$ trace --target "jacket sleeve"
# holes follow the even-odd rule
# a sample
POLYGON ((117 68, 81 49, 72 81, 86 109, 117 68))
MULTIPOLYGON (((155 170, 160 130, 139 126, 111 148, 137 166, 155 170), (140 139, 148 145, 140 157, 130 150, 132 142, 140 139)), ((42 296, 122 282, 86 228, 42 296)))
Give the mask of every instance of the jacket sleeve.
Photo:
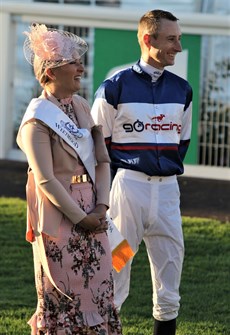
POLYGON ((91 132, 93 139, 95 148, 95 152, 96 160, 98 163, 101 162, 105 162, 110 163, 110 159, 105 143, 102 131, 102 126, 100 125, 96 125, 92 127, 91 132))
MULTIPOLYGON (((75 96, 76 102, 76 108, 81 102, 82 108, 85 112, 84 117, 84 123, 87 119, 87 127, 91 129, 91 132, 94 143, 95 151, 96 162, 97 162, 95 174, 96 203, 97 204, 103 204, 109 207, 109 203, 110 179, 110 160, 108 152, 106 147, 102 130, 102 125, 94 120, 93 120, 88 102, 83 98, 79 96, 75 96)), ((82 114, 78 116, 82 116, 82 114)))
POLYGON ((103 126, 103 134, 105 139, 110 138, 111 138, 113 130, 115 119, 117 115, 117 106, 115 102, 114 102, 112 98, 114 90, 115 90, 112 85, 109 81, 105 81, 98 89, 95 94, 95 98, 91 109, 91 114, 93 119, 96 124, 99 124, 103 126), (108 102, 107 96, 109 95, 110 99, 108 102))
POLYGON ((94 142, 95 148, 95 154, 97 163, 96 168, 95 174, 96 176, 95 181, 96 193, 97 195, 96 204, 105 204, 109 209, 109 200, 110 182, 111 184, 110 177, 110 160, 102 132, 102 126, 100 125, 97 125, 93 126, 91 131, 94 142))
POLYGON ((109 209, 109 202, 110 182, 110 165, 109 163, 101 162, 96 166, 96 177, 95 184, 97 197, 96 200, 96 204, 103 204, 107 206, 109 209))
POLYGON ((189 86, 187 97, 187 99, 184 111, 182 120, 181 133, 179 147, 179 153, 182 161, 183 161, 186 155, 191 140, 192 122, 192 97, 193 95, 192 88, 189 86))
POLYGON ((66 189, 54 175, 52 155, 50 136, 49 132, 49 128, 40 122, 36 121, 37 122, 29 122, 24 125, 21 130, 21 136, 25 153, 27 157, 29 165, 33 171, 36 185, 54 206, 70 219, 74 223, 78 223, 87 215, 73 200, 66 189))

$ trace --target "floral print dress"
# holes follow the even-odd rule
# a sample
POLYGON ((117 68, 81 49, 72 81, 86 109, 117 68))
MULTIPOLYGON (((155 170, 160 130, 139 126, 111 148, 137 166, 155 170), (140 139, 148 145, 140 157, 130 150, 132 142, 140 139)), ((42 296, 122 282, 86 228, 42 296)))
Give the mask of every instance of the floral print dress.
MULTIPOLYGON (((122 335, 121 324, 113 302, 113 285, 111 252, 109 243, 107 233, 96 234, 85 231, 79 225, 71 223, 64 215, 61 224, 58 238, 54 238, 43 234, 43 242, 46 256, 52 280, 46 274, 43 268, 40 255, 39 243, 33 241, 33 246, 35 273, 35 280, 38 299, 38 302, 36 311, 28 323, 32 330, 31 335, 122 335), (51 284, 53 279, 55 285, 51 284)), ((71 184, 71 196, 81 209, 88 213, 95 207, 95 194, 93 190, 93 185, 89 182, 83 183, 71 184)), ((76 174, 85 174, 83 165, 79 165, 76 174)))
MULTIPOLYGON (((58 238, 54 238, 44 235, 43 239, 50 271, 52 278, 57 286, 66 296, 60 292, 54 287, 45 273, 39 258, 39 248, 37 244, 33 242, 33 246, 35 269, 35 279, 38 298, 38 303, 36 312, 29 322, 32 328, 32 335, 42 334, 49 335, 117 335, 122 334, 120 321, 117 312, 113 303, 113 284, 111 262, 111 254, 107 233, 95 234, 86 231, 76 224, 72 224, 65 216, 61 224, 58 238)), ((95 201, 93 190, 90 182, 79 184, 72 184, 72 197, 86 213, 93 209, 95 201)))

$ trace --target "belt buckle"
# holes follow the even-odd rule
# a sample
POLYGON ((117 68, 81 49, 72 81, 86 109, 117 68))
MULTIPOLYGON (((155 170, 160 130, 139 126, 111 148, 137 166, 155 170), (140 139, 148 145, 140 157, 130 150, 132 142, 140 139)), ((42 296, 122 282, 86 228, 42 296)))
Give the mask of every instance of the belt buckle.
POLYGON ((84 183, 89 181, 88 175, 86 174, 82 174, 84 175, 78 175, 72 176, 71 182, 74 183, 84 183))

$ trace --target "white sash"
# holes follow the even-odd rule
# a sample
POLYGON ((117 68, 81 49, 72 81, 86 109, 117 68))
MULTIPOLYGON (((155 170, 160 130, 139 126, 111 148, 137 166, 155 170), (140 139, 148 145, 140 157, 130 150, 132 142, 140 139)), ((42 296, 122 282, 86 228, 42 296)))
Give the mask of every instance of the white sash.
POLYGON ((23 124, 33 118, 38 119, 42 121, 46 124, 60 136, 68 145, 72 147, 79 156, 86 168, 93 182, 95 182, 95 165, 96 163, 94 149, 94 145, 92 137, 90 131, 86 129, 82 129, 78 128, 72 120, 58 107, 47 99, 37 98, 32 99, 29 105, 22 120, 20 128, 24 125, 23 124))
MULTIPOLYGON (((19 133, 24 123, 34 118, 40 120, 49 126, 53 130, 69 145, 74 149, 81 159, 94 183, 95 183, 95 166, 96 162, 95 157, 93 140, 90 131, 86 129, 79 129, 65 113, 53 103, 46 99, 36 98, 31 100, 23 118, 19 129, 19 133)), ((116 270, 118 272, 126 265, 127 261, 133 257, 134 253, 128 243, 115 226, 113 222, 107 214, 107 220, 109 227, 108 232, 108 236, 112 254, 113 266, 116 270)), ((47 275, 54 286, 71 300, 73 300, 57 287, 50 273, 47 261, 43 261, 46 259, 44 246, 41 234, 36 240, 40 247, 42 263, 47 275)), ((21 150, 23 148, 22 142, 20 143, 21 150)))

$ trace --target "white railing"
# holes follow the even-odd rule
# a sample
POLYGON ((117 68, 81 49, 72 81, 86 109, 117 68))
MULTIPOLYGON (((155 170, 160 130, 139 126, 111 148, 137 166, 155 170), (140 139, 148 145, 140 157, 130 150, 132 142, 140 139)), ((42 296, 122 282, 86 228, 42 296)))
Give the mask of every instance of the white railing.
MULTIPOLYGON (((70 26, 83 26, 103 28, 126 29, 133 30, 137 30, 137 23, 140 17, 140 12, 139 8, 114 8, 94 6, 89 7, 85 5, 71 5, 44 3, 20 3, 3 1, 0 8, 1 12, 6 15, 20 15, 23 22, 50 22, 50 24, 62 24, 70 26)), ((180 12, 179 15, 175 14, 179 17, 181 26, 183 33, 192 34, 196 33, 200 35, 226 35, 230 36, 230 15, 203 14, 201 13, 184 13, 180 12)))

